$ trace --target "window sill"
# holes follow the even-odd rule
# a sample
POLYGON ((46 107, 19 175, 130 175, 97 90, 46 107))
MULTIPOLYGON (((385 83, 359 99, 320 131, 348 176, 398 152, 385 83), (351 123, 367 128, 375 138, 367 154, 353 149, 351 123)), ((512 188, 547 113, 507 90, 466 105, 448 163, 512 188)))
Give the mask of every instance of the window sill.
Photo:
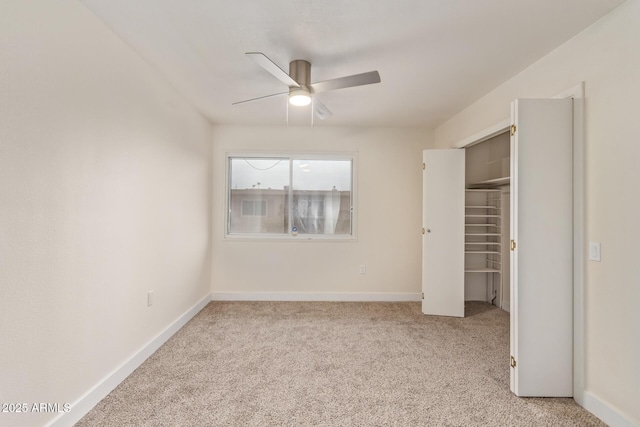
POLYGON ((352 243, 357 241, 356 237, 351 235, 345 236, 325 235, 315 235, 311 236, 303 235, 294 236, 290 235, 263 235, 241 234, 226 234, 224 237, 224 241, 233 242, 247 241, 254 242, 316 242, 339 243, 352 243))

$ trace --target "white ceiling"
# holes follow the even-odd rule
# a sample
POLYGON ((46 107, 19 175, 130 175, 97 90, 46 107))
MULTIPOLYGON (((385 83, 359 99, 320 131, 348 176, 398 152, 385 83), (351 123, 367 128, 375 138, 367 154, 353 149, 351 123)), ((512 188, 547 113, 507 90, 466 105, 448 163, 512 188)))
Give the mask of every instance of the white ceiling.
MULTIPOLYGON (((582 30, 620 4, 622 0, 254 0, 81 0, 113 31, 165 77, 215 124, 280 125, 286 121, 286 95, 234 106, 234 102, 288 90, 283 84, 243 54, 250 51, 261 51, 287 72, 289 60, 304 59, 312 63, 312 82, 375 70, 380 72, 382 83, 318 94, 321 101, 334 113, 333 117, 314 125, 339 125, 435 127, 582 30)), ((302 123, 310 122, 307 109, 302 123)), ((291 119, 302 120, 291 111, 291 119)))

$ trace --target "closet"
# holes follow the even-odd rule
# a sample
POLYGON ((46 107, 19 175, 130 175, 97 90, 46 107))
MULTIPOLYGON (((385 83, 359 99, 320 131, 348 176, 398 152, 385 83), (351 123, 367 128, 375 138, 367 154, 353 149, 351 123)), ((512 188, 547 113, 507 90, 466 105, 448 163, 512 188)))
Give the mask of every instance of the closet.
POLYGON ((510 176, 509 133, 505 132, 487 140, 465 148, 465 296, 465 300, 486 301, 509 311, 508 296, 508 267, 505 274, 505 266, 509 261, 509 249, 503 237, 509 233, 508 223, 509 205, 502 202, 508 198, 510 176))
POLYGON ((573 300, 573 104, 571 99, 518 99, 511 104, 511 125, 493 134, 496 138, 480 140, 461 149, 427 150, 423 151, 423 245, 422 310, 424 314, 464 317, 464 300, 485 300, 510 311, 510 368, 511 389, 517 396, 572 397, 573 300))

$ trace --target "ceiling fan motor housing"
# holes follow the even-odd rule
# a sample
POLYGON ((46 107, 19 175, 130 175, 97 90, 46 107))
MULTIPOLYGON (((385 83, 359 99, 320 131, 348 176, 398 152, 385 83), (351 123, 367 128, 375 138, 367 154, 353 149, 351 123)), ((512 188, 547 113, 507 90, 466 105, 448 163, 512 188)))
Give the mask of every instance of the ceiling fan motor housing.
POLYGON ((310 92, 310 83, 311 85, 310 77, 311 65, 308 61, 304 60, 292 60, 289 65, 289 73, 290 77, 296 81, 300 86, 310 92))

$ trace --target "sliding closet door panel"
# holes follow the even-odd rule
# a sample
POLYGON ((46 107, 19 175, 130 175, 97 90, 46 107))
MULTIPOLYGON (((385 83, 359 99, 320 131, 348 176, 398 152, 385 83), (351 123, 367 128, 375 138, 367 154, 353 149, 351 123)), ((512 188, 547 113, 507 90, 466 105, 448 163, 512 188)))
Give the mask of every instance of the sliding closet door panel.
POLYGON ((464 223, 465 155, 464 150, 424 150, 423 155, 425 166, 423 177, 423 258, 422 287, 424 295, 422 306, 423 314, 464 317, 464 223))
POLYGON ((512 128, 511 147, 512 164, 511 181, 511 238, 515 243, 511 256, 511 344, 512 348, 511 389, 517 396, 545 396, 549 397, 572 396, 573 324, 573 271, 572 128, 572 100, 518 99, 512 105, 512 119, 516 128, 512 128))

